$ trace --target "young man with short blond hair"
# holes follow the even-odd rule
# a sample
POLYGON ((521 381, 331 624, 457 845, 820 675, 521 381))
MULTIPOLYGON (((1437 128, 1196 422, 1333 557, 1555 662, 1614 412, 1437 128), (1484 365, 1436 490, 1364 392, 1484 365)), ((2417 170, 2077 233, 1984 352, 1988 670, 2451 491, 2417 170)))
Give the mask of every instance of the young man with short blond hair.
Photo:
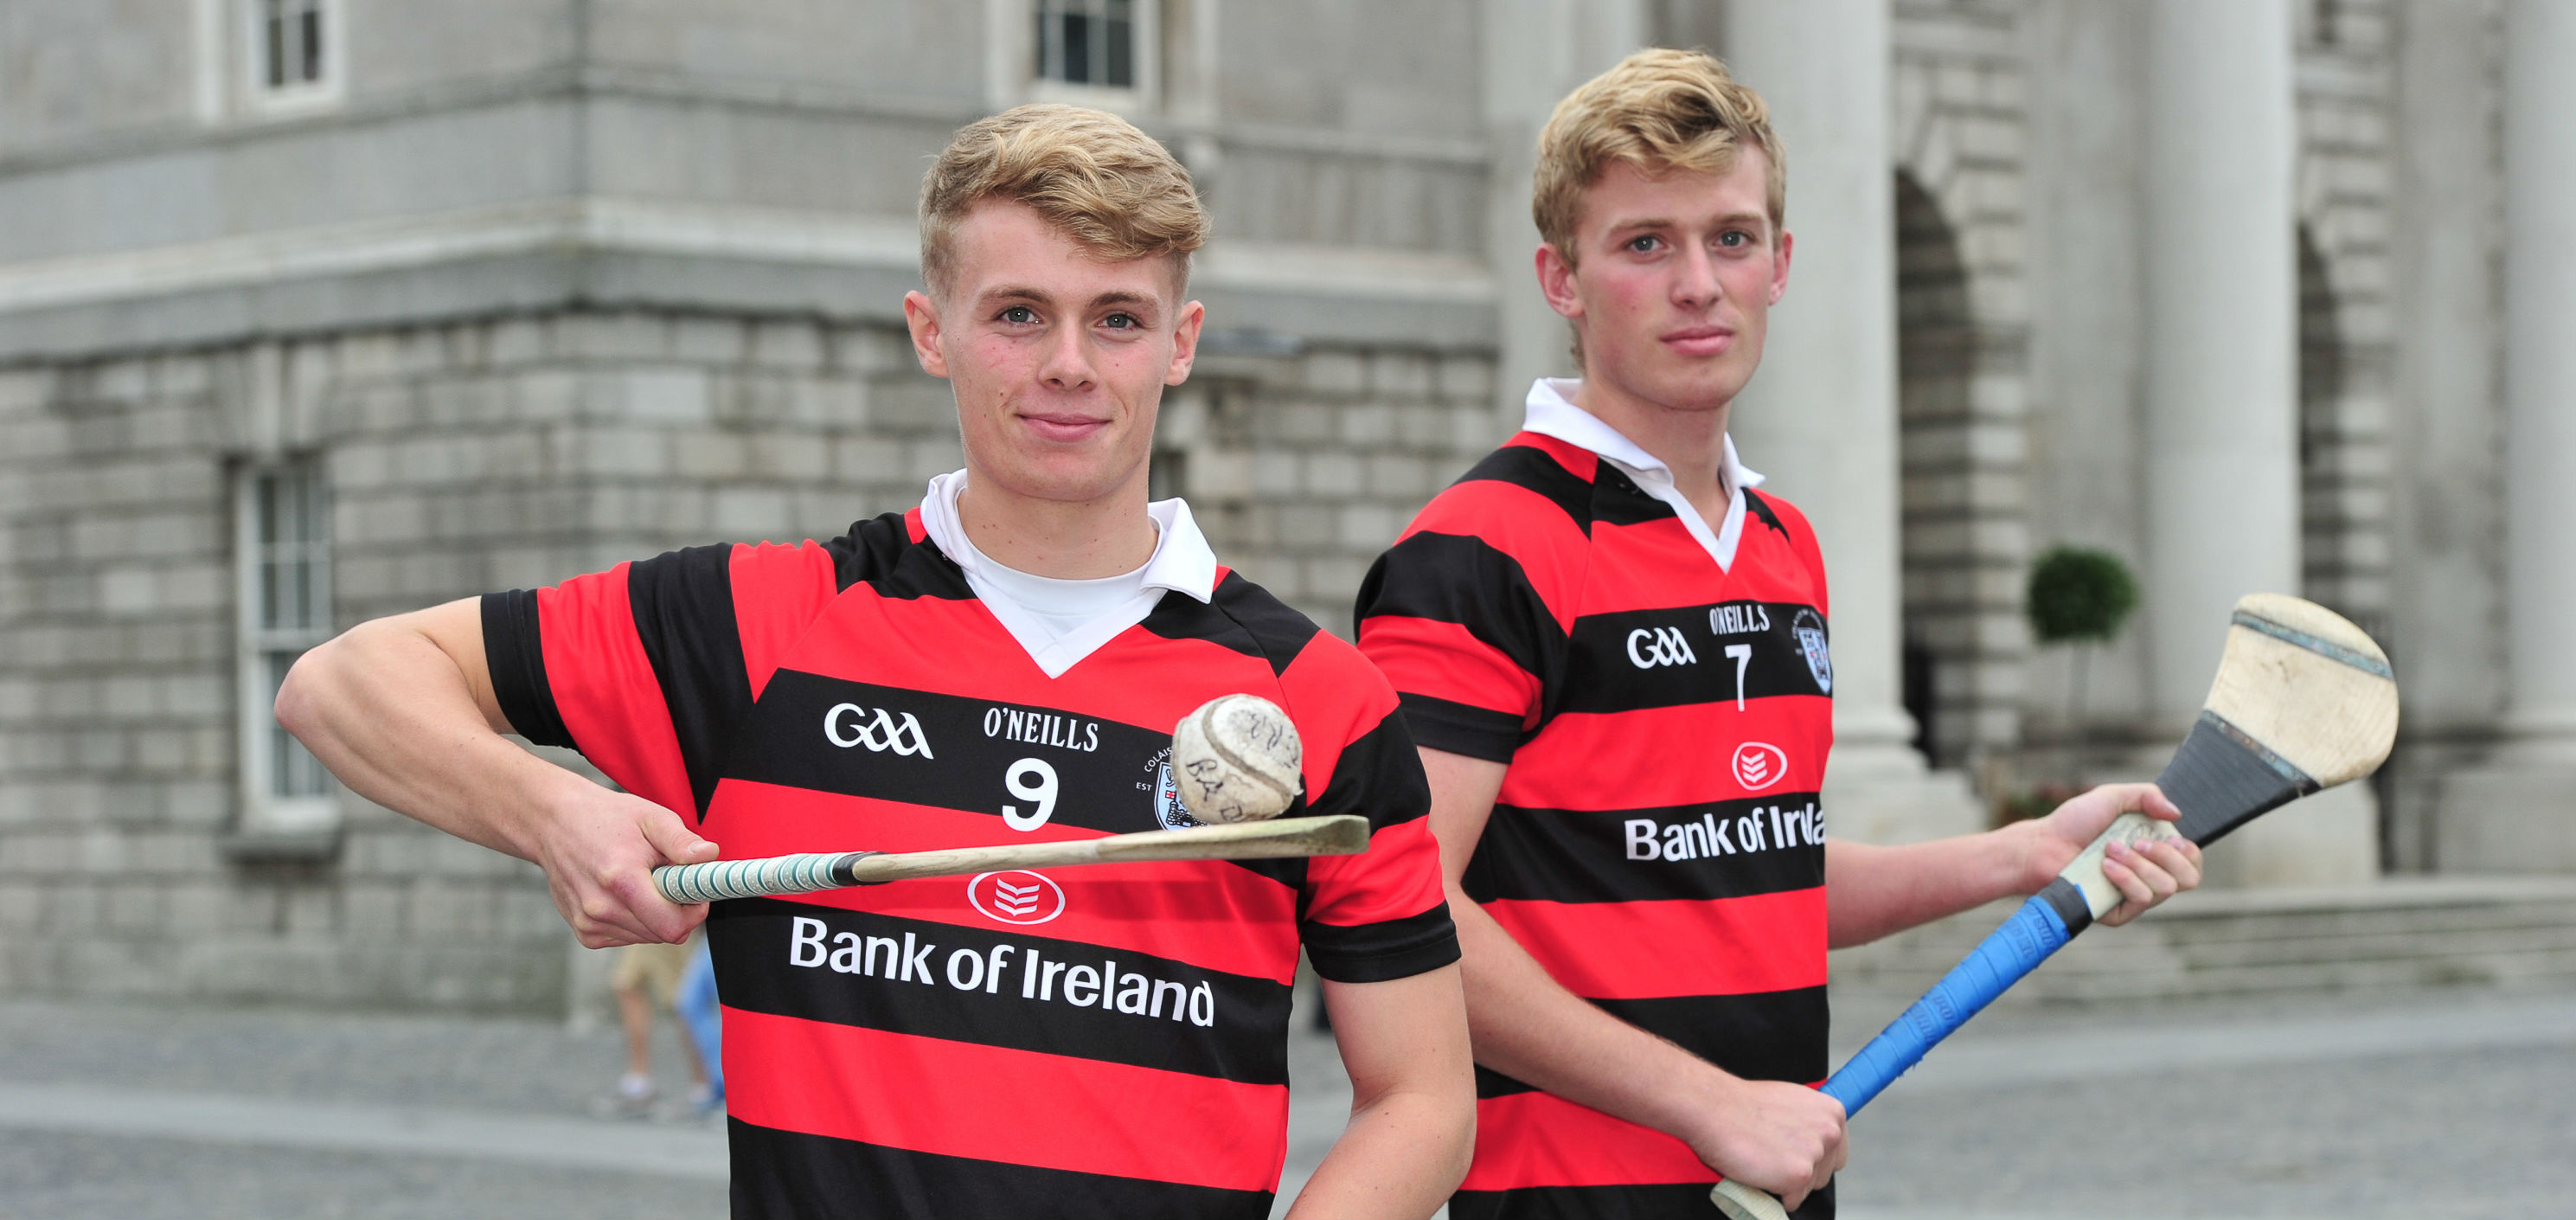
MULTIPOLYGON (((2097 788, 2037 820, 1979 836, 1892 848, 1827 839, 1819 796, 1832 735, 1828 602, 1819 546, 1805 518, 1740 464, 1726 432, 1730 405, 1758 364, 1769 309, 1785 292, 1793 243, 1784 229, 1785 163, 1762 100, 1703 53, 1641 51, 1563 100, 1542 135, 1534 191, 1539 286, 1573 331, 1584 377, 1532 386, 1524 429, 1433 501, 1370 572, 1359 597, 1360 647, 1397 685, 1432 782, 1433 816, 1462 943, 1479 1093, 1476 1157, 1451 1213, 1462 1220, 1509 1216, 1713 1217, 1708 1186, 1723 1173, 1776 1193, 1808 1220, 1832 1215, 1831 1177, 1846 1155, 1841 1106, 1811 1088, 1826 1076, 1826 953, 1998 898, 2039 889, 2123 809, 2177 816, 2150 784, 2097 788)), ((2116 849, 2105 870, 2128 900, 2104 922, 2120 923, 2198 879, 2196 848, 2116 849)))
POLYGON ((1147 503, 1147 462, 1161 390, 1187 378, 1203 312, 1185 285, 1207 225, 1185 171, 1157 144, 1113 115, 1031 105, 962 128, 931 170, 922 200, 925 288, 903 302, 917 358, 955 389, 967 467, 932 480, 919 509, 860 522, 831 543, 696 547, 535 590, 494 594, 362 625, 300 661, 279 698, 280 718, 359 793, 455 834, 542 864, 567 919, 588 945, 680 940, 704 917, 721 985, 736 1216, 1266 1216, 1285 1153, 1287 1014, 1301 946, 1315 964, 1356 1091, 1352 1122, 1298 1199, 1293 1215, 1429 1215, 1464 1172, 1473 1107, 1455 942, 1427 824, 1428 795, 1392 689, 1352 650, 1215 560, 1180 500, 1147 503), (1289 814, 1365 814, 1374 828, 1368 853, 1311 860, 1159 863, 909 881, 802 896, 678 908, 651 887, 655 864, 821 850, 909 850, 1079 838, 1193 824, 1168 781, 1169 728, 1198 703, 1228 692, 1255 692, 1286 708, 1304 738, 1304 792, 1289 814), (631 795, 597 787, 504 741, 508 731, 580 750, 631 795))

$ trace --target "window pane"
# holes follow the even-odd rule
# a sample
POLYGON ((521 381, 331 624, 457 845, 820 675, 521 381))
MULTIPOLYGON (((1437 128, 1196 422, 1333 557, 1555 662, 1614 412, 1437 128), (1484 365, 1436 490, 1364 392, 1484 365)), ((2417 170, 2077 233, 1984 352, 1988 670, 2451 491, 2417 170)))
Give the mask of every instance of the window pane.
MULTIPOLYGON (((1109 86, 1126 88, 1134 86, 1133 57, 1133 22, 1114 16, 1102 23, 1105 60, 1102 81, 1109 86)), ((1113 14, 1123 10, 1125 5, 1112 3, 1113 14)))
POLYGON ((287 24, 283 10, 283 0, 265 0, 263 22, 265 37, 266 56, 265 73, 268 85, 274 89, 285 85, 287 24))
POLYGON ((1063 40, 1062 60, 1064 75, 1060 78, 1070 83, 1091 83, 1094 79, 1092 63, 1095 20, 1088 15, 1068 13, 1062 18, 1063 40))
MULTIPOLYGON (((316 758, 271 718, 261 717, 269 739, 270 793, 279 799, 328 795, 327 774, 316 758)), ((300 651, 281 651, 266 654, 269 677, 268 688, 272 700, 300 651)))
POLYGON ((309 0, 301 16, 301 79, 307 82, 320 81, 322 73, 321 13, 318 0, 309 0))

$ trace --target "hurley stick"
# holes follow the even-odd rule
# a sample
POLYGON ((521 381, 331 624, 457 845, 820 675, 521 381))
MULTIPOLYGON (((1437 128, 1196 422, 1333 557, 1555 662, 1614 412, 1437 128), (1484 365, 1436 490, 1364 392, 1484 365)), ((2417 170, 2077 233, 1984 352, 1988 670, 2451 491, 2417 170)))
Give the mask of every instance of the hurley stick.
MULTIPOLYGON (((2156 783, 2183 813, 2177 825, 2133 813, 2121 815, 2054 880, 1828 1080, 1822 1089, 1854 1114, 1936 1045, 2122 899, 2101 871, 2108 843, 2179 836, 2204 847, 2264 812, 2317 791, 2364 777, 2377 769, 2393 748, 2399 694, 2385 653, 2354 624, 2313 603, 2278 594, 2252 594, 2236 603, 2219 671, 2200 717, 2156 783)), ((1787 1220, 1775 1198, 1730 1180, 1719 1183, 1711 1197, 1731 1220, 1787 1220)))
POLYGON ((664 896, 677 903, 800 893, 908 879, 1075 865, 1168 860, 1275 858, 1356 854, 1366 851, 1371 833, 1366 817, 1333 815, 1122 834, 1091 839, 1014 844, 890 854, 865 851, 802 854, 654 868, 653 881, 664 896))

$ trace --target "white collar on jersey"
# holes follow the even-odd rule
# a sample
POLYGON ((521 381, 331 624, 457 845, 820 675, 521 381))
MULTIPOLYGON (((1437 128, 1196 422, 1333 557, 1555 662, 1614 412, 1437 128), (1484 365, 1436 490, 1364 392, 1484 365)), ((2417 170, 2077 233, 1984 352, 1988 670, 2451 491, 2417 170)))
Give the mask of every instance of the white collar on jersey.
POLYGON ((1731 497, 1721 526, 1713 533, 1694 504, 1677 490, 1669 466, 1599 418, 1572 402, 1581 385, 1580 379, 1539 378, 1533 384, 1526 399, 1524 429, 1571 443, 1613 463, 1644 491, 1673 509, 1690 535, 1706 549, 1722 571, 1730 570, 1741 536, 1746 509, 1744 489, 1762 484, 1764 476, 1741 465, 1731 435, 1723 440, 1723 474, 1731 497))
POLYGON ((1177 498, 1149 503, 1146 510, 1158 529, 1156 548, 1138 575, 1139 591, 1060 636, 1009 596, 997 595, 994 581, 984 572, 985 565, 1002 566, 973 547, 957 515, 957 497, 966 484, 967 472, 962 469, 931 478, 921 508, 924 533, 963 570, 979 598, 1047 676, 1054 679, 1151 613, 1165 591, 1179 592, 1205 603, 1211 601, 1217 578, 1216 559, 1185 502, 1177 498))

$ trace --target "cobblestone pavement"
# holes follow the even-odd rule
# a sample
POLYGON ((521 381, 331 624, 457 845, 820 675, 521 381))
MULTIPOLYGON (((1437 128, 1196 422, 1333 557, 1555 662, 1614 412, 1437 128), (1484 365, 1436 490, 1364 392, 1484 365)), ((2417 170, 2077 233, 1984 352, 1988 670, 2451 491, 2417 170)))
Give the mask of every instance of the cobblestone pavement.
MULTIPOLYGON (((1843 1181, 1846 1220, 2171 1220, 2576 1216, 2576 993, 2433 992, 2324 1000, 1998 1013, 1961 1036, 1854 1122, 1855 1164, 1843 1181)), ((613 1029, 577 1035, 558 1022, 0 1001, 0 1218, 333 1217, 710 1217, 724 1214, 722 1133, 711 1123, 594 1120, 586 1105, 612 1078, 620 1055, 613 1029)), ((1349 1096, 1328 1036, 1301 1033, 1292 1048, 1292 1133, 1282 1206, 1343 1125, 1349 1096)), ((1898 997, 1837 996, 1838 1041, 1846 1051, 1894 1010, 1898 997)))

